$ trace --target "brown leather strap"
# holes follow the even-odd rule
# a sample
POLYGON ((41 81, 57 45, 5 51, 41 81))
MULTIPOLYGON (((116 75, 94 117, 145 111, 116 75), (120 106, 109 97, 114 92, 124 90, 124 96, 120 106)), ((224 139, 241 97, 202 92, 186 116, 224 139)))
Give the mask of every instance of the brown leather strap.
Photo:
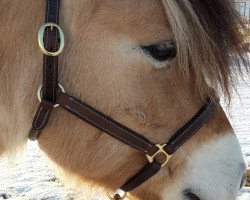
POLYGON ((207 123, 214 113, 217 106, 217 103, 212 99, 208 99, 207 103, 201 108, 197 114, 180 129, 176 132, 172 138, 168 141, 166 146, 165 146, 164 150, 170 155, 174 154, 174 152, 195 134, 203 125, 207 123))
POLYGON ((142 168, 139 172, 123 185, 121 188, 123 191, 127 192, 131 191, 141 185, 152 177, 159 172, 161 168, 161 164, 158 163, 158 162, 154 162, 150 164, 148 164, 142 168))
POLYGON ((41 130, 45 127, 48 122, 50 116, 54 106, 54 104, 48 101, 44 100, 41 101, 43 102, 41 102, 37 112, 34 118, 31 131, 30 134, 29 139, 33 141, 37 139, 40 133, 40 129, 41 130))
POLYGON ((146 154, 152 155, 159 149, 146 138, 131 130, 107 116, 103 114, 91 107, 85 103, 65 93, 61 93, 61 94, 58 98, 57 103, 65 109, 73 114, 78 117, 106 133, 126 144, 127 144, 136 149, 142 151, 146 154))
MULTIPOLYGON (((47 125, 51 113, 53 108, 51 105, 55 104, 57 95, 58 83, 58 56, 50 56, 44 55, 43 60, 43 86, 42 90, 43 94, 43 101, 41 102, 36 115, 33 122, 33 126, 29 136, 30 140, 35 140, 39 137, 40 131, 47 125), (50 102, 50 106, 48 109, 48 102, 50 102)), ((45 30, 44 39, 44 45, 46 50, 50 52, 55 52, 58 50, 59 42, 59 37, 58 30, 55 28, 51 29, 51 27, 47 27, 45 30)), ((45 23, 50 22, 58 24, 59 22, 59 16, 60 0, 46 0, 46 10, 45 23)))
MULTIPOLYGON (((55 103, 56 101, 56 94, 58 86, 58 56, 50 56, 44 55, 43 68, 43 98, 47 100, 48 101, 55 103)), ((46 50, 52 52, 56 52, 58 49, 59 42, 59 38, 58 29, 56 28, 50 29, 52 28, 48 27, 45 30, 44 41, 44 45, 46 50)), ((46 12, 45 23, 50 22, 58 24, 59 22, 59 12, 60 0, 47 0, 46 7, 46 12)))
MULTIPOLYGON (((94 109, 85 103, 65 93, 61 93, 58 99, 57 103, 65 109, 73 114, 104 132, 114 137, 122 142, 147 154, 151 156, 155 154, 159 149, 152 143, 146 138, 133 131, 119 123, 107 116, 94 109)), ((208 100, 210 102, 203 106, 199 112, 184 126, 171 138, 164 149, 170 155, 171 155, 209 120, 214 112, 216 107, 216 103, 212 100, 208 100)))

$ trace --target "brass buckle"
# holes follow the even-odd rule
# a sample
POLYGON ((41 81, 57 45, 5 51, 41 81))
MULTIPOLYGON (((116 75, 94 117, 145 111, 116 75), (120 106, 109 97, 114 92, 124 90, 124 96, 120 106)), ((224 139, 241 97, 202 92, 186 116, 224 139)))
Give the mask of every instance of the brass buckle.
POLYGON ((164 147, 167 145, 165 144, 163 145, 157 144, 154 146, 158 147, 159 150, 152 156, 151 156, 147 154, 146 155, 147 158, 150 164, 151 163, 154 161, 155 157, 159 155, 160 154, 164 154, 165 156, 165 160, 161 165, 161 167, 163 167, 168 163, 172 156, 166 153, 166 150, 165 152, 164 147))
MULTIPOLYGON (((39 86, 37 93, 38 99, 40 103, 42 100, 42 93, 41 95, 43 86, 42 84, 41 86, 39 86)), ((60 84, 58 84, 59 87, 64 94, 65 92, 65 91, 64 87, 60 84)), ((55 104, 54 107, 55 108, 59 106, 59 104, 55 104)))
POLYGON ((38 37, 38 42, 40 49, 44 55, 51 56, 53 57, 57 56, 62 53, 63 50, 65 45, 65 39, 64 34, 62 28, 58 25, 54 23, 45 23, 44 26, 43 24, 39 30, 38 37), (58 29, 60 37, 60 46, 57 52, 51 52, 46 50, 44 44, 44 35, 45 29, 50 26, 52 31, 54 26, 55 27, 58 29))
POLYGON ((120 189, 118 189, 118 191, 117 189, 115 193, 113 198, 108 192, 106 193, 109 200, 123 200, 127 198, 127 193, 120 189))

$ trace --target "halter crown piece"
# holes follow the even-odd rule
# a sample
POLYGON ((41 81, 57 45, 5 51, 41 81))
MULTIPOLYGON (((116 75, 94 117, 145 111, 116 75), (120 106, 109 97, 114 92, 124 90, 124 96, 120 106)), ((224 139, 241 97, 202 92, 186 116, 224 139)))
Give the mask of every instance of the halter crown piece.
POLYGON ((40 104, 37 112, 34 118, 31 131, 29 136, 30 140, 37 140, 43 129, 48 123, 51 114, 54 107, 60 106, 72 114, 107 134, 115 138, 121 142, 130 146, 144 153, 145 153, 145 161, 149 161, 135 176, 128 178, 126 183, 122 186, 120 188, 114 197, 109 195, 107 196, 113 200, 125 199, 128 192, 133 190, 142 184, 160 171, 161 168, 167 165, 172 156, 179 147, 183 144, 205 124, 206 124, 213 115, 218 104, 212 99, 208 99, 204 105, 195 116, 180 129, 173 136, 168 142, 161 144, 154 144, 146 138, 114 120, 83 102, 65 93, 63 86, 58 83, 58 56, 63 52, 64 46, 64 34, 62 29, 59 25, 59 20, 60 0, 46 0, 46 9, 45 24, 40 28, 38 36, 38 41, 40 49, 44 55, 43 60, 43 85, 39 87, 38 96, 40 100, 40 104), (162 154, 165 158, 160 162, 155 158, 162 154))

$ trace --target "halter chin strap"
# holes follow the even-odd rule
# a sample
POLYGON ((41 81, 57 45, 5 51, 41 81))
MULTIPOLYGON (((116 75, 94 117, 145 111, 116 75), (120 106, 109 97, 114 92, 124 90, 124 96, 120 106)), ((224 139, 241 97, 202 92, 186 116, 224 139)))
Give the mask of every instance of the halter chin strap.
MULTIPOLYGON (((64 36, 62 30, 59 26, 59 10, 60 0, 47 0, 46 9, 46 22, 39 31, 39 45, 41 50, 44 54, 43 73, 43 85, 38 92, 38 96, 43 95, 40 105, 36 114, 32 125, 32 129, 29 136, 30 140, 36 140, 39 136, 42 130, 47 124, 52 111, 54 107, 59 105, 69 112, 102 131, 122 142, 136 149, 145 153, 145 158, 147 158, 148 162, 136 175, 129 179, 121 188, 123 191, 128 192, 143 184, 146 181, 159 172, 162 167, 166 165, 178 148, 184 144, 189 139, 212 117, 218 104, 212 99, 208 99, 204 105, 196 115, 179 130, 174 134, 168 142, 161 144, 154 144, 144 137, 112 119, 83 102, 65 93, 62 86, 58 87, 58 55, 62 52, 64 45, 64 36), (158 161, 159 155, 163 155, 165 159, 158 161), (59 88, 62 92, 57 92, 59 88)), ((112 199, 123 199, 118 194, 112 199)))

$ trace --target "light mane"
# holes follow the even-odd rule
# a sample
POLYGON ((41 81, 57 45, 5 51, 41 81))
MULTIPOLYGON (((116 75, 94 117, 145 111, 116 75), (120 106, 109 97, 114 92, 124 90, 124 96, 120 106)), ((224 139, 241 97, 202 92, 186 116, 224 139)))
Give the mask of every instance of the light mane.
POLYGON ((237 82, 237 77, 241 77, 243 75, 243 71, 248 71, 249 64, 246 53, 242 48, 243 38, 240 30, 245 28, 235 7, 234 1, 230 0, 225 1, 209 0, 161 0, 166 11, 166 16, 172 28, 175 37, 178 50, 178 59, 181 72, 182 71, 185 78, 194 77, 195 83, 202 98, 204 98, 211 94, 211 87, 218 92, 222 92, 230 101, 233 87, 234 89, 237 82))

